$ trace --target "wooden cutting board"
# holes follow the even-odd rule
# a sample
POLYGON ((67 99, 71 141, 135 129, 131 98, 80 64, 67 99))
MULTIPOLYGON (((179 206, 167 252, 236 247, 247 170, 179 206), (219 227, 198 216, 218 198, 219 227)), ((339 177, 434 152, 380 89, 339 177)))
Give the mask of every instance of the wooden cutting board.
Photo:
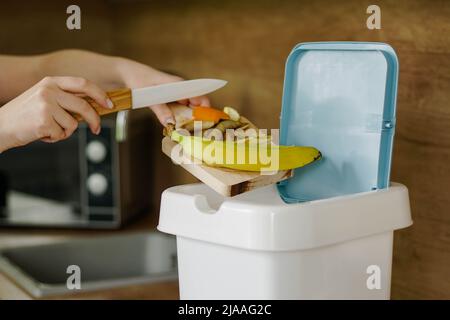
MULTIPOLYGON (((288 178, 292 176, 292 170, 280 171, 271 175, 262 175, 258 172, 243 171, 239 171, 226 168, 211 167, 201 164, 194 164, 191 157, 183 155, 183 160, 180 165, 198 179, 219 193, 225 196, 230 197, 253 190, 259 187, 269 185, 288 178)), ((164 137, 162 141, 162 151, 170 158, 172 150, 177 144, 168 137, 164 137)))

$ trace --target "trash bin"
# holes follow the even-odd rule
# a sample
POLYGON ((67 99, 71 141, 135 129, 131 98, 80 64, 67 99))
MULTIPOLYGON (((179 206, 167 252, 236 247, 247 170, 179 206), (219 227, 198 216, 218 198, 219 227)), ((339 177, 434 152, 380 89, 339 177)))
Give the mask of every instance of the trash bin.
POLYGON ((395 126, 395 113, 398 70, 398 62, 393 48, 383 43, 327 42, 299 44, 293 50, 287 59, 280 127, 280 144, 314 146, 322 152, 322 160, 295 170, 293 177, 274 185, 262 188, 230 198, 224 198, 205 185, 199 184, 172 187, 163 192, 158 230, 177 236, 177 244, 180 293, 181 299, 388 299, 390 295, 393 231, 412 224, 407 187, 389 182, 392 148, 395 126))
POLYGON ((393 231, 411 225, 411 220, 408 193, 405 186, 393 183, 389 188, 368 192, 293 204, 284 203, 274 185, 262 188, 230 198, 225 198, 203 184, 194 184, 172 187, 163 192, 158 230, 176 235, 180 294, 180 299, 389 299, 390 289, 393 231))

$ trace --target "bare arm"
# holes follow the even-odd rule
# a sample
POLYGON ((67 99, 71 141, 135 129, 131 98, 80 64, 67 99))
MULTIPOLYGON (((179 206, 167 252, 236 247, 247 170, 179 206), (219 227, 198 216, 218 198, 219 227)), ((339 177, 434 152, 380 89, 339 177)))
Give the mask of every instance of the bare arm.
POLYGON ((91 81, 97 84, 104 89, 116 86, 124 86, 131 76, 124 70, 127 65, 137 69, 147 69, 147 72, 152 73, 157 77, 160 72, 149 67, 127 59, 103 55, 91 52, 79 50, 63 50, 41 55, 29 56, 0 56, 0 68, 2 71, 0 74, 0 101, 5 102, 10 100, 35 84, 46 76, 64 76, 81 77, 91 81))
MULTIPOLYGON (((138 62, 124 58, 104 55, 82 50, 62 50, 46 54, 33 56, 0 56, 0 101, 3 103, 14 98, 47 76, 64 76, 81 77, 89 80, 105 90, 117 87, 126 87, 135 88, 182 80, 181 78, 165 73, 138 62)), ((162 123, 172 120, 170 110, 164 105, 152 106, 152 108, 162 123)), ((207 97, 200 97, 189 102, 193 105, 210 105, 207 97)))
POLYGON ((116 81, 119 83, 120 79, 116 66, 119 59, 85 51, 77 50, 64 50, 47 54, 32 56, 0 56, 0 89, 0 101, 6 102, 16 97, 26 90, 34 85, 45 77, 58 76, 64 76, 81 77, 96 83, 105 89, 116 81))
POLYGON ((4 103, 14 98, 39 81, 38 62, 41 58, 41 56, 26 57, 6 56, 0 56, 0 69, 2 70, 0 73, 0 102, 4 103))
MULTIPOLYGON (((77 127, 77 123, 69 113, 74 112, 82 115, 89 124, 93 133, 98 133, 100 129, 100 119, 93 109, 88 106, 77 94, 82 94, 90 96, 106 108, 110 105, 104 90, 116 87, 126 87, 135 88, 183 80, 181 78, 161 72, 143 64, 124 58, 103 55, 81 50, 63 50, 47 54, 32 56, 0 56, 0 102, 6 104, 0 108, 0 152, 39 139, 49 142, 55 142, 69 137, 77 127)), ((174 123, 173 116, 166 104, 149 106, 153 110, 160 122, 164 125, 170 122, 174 123)), ((205 97, 190 98, 186 103, 193 105, 209 105, 209 100, 205 97)))

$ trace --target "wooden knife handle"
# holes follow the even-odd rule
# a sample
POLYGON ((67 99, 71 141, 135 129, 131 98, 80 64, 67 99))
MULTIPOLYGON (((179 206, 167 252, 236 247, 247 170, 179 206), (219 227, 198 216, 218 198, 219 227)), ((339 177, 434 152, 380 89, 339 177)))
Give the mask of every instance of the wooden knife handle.
MULTIPOLYGON (((83 97, 95 110, 100 116, 101 116, 117 112, 123 110, 131 109, 132 105, 131 89, 125 88, 123 89, 119 89, 107 92, 108 97, 110 98, 114 105, 114 108, 110 109, 104 108, 106 107, 101 106, 90 97, 83 97)), ((71 113, 74 118, 79 121, 83 121, 84 120, 80 115, 75 113, 71 113)))

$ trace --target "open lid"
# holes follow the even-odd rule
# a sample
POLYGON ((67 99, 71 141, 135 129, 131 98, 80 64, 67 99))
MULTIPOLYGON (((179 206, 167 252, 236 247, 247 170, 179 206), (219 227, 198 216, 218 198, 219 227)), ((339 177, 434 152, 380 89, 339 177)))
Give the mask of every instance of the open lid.
POLYGON ((395 122, 395 112, 398 76, 398 60, 392 47, 382 43, 352 42, 320 42, 299 44, 292 51, 288 58, 286 65, 280 128, 280 145, 293 145, 314 146, 322 152, 323 158, 308 166, 296 169, 293 178, 279 183, 278 188, 281 197, 287 202, 306 201, 388 187, 395 122))

